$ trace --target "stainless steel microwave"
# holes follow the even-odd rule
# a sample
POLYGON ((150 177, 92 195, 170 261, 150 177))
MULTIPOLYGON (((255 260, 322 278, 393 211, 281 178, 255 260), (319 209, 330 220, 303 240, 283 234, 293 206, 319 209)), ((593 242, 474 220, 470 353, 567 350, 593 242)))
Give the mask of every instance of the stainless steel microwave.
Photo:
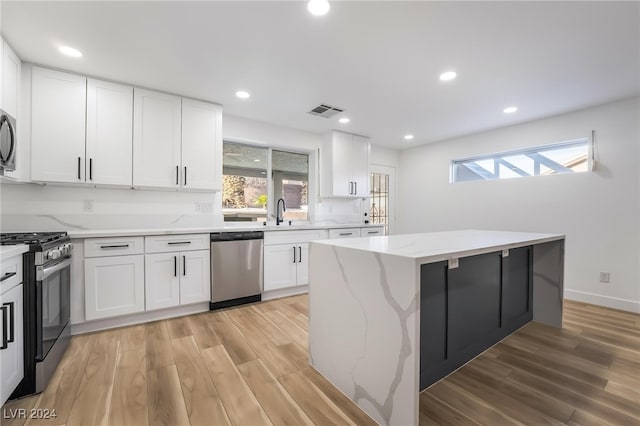
POLYGON ((15 170, 16 145, 17 141, 16 134, 16 120, 0 108, 0 169, 7 171, 11 171, 15 170))

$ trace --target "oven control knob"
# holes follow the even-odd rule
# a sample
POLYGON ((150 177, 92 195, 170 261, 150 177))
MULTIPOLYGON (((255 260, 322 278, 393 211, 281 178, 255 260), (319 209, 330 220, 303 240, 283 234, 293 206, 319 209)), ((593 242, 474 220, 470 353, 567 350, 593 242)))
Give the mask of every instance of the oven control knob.
POLYGON ((47 257, 50 259, 56 259, 60 258, 61 254, 61 250, 59 249, 53 249, 49 251, 47 257))

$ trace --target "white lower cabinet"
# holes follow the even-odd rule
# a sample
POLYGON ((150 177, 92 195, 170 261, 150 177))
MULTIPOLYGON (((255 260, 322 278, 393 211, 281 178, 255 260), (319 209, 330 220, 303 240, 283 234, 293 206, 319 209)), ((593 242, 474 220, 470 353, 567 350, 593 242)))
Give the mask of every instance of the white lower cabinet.
POLYGON ((178 253, 157 253, 145 255, 146 295, 146 306, 147 310, 158 309, 180 305, 180 281, 178 267, 178 253))
POLYGON ((6 291, 4 289, 0 297, 0 321, 2 321, 2 341, 0 341, 0 406, 4 403, 23 378, 24 374, 23 337, 23 285, 20 284, 6 291))
POLYGON ((264 258, 264 291, 268 291, 305 285, 309 283, 309 241, 326 239, 328 235, 327 230, 308 230, 306 231, 277 231, 265 233, 264 258))
POLYGON ((298 285, 297 274, 298 264, 296 263, 297 253, 297 246, 290 244, 281 244, 283 245, 264 246, 264 291, 267 291, 291 287, 298 285))
POLYGON ((151 310, 208 301, 210 300, 210 259, 208 250, 146 254, 145 265, 146 284, 145 288, 146 296, 146 309, 151 310))
POLYGON ((136 255, 101 257, 89 258, 85 259, 85 315, 87 320, 91 320, 141 312, 145 310, 144 290, 145 286, 144 273, 144 254, 136 255))

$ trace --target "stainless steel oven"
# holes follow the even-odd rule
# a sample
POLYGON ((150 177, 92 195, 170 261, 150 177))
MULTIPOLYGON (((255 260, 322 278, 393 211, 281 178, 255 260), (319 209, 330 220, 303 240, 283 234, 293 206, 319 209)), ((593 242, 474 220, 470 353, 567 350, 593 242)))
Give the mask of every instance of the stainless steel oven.
POLYGON ((36 331, 37 341, 36 362, 44 362, 50 351, 69 323, 70 317, 70 279, 71 257, 64 257, 37 267, 36 272, 36 331))

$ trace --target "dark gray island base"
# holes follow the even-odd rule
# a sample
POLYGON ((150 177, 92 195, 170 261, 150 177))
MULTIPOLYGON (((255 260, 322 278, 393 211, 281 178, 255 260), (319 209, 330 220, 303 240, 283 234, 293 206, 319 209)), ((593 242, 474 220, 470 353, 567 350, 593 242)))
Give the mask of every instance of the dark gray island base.
MULTIPOLYGON (((537 245, 477 255, 458 259, 458 266, 450 268, 448 260, 421 265, 420 346, 420 391, 451 373, 533 319, 534 280, 540 281, 535 287, 551 286, 561 290, 563 285, 563 265, 564 241, 560 240, 537 245)), ((557 313, 562 311, 562 299, 544 299, 555 305, 551 311, 557 313)), ((561 313, 559 318, 546 318, 544 322, 561 326, 561 313)), ((549 310, 545 308, 540 315, 549 310)))

